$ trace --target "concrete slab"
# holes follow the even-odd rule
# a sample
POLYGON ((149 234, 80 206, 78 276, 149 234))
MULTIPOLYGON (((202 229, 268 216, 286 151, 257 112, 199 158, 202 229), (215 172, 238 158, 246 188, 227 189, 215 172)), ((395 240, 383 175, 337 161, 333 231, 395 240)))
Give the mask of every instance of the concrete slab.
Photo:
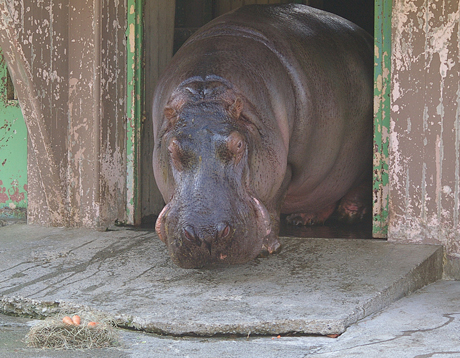
POLYGON ((321 336, 283 336, 279 338, 275 336, 262 337, 258 336, 242 337, 164 337, 152 334, 123 330, 119 330, 121 345, 115 348, 78 351, 47 350, 27 348, 22 340, 31 325, 35 323, 29 319, 0 315, 0 357, 17 358, 41 357, 72 358, 86 357, 101 358, 111 357, 160 358, 186 357, 193 358, 232 358, 236 357, 253 358, 303 358, 307 357, 330 358, 410 358, 418 357, 447 358, 460 358, 460 282, 450 281, 438 281, 392 304, 389 308, 368 317, 351 326, 339 337, 335 339, 321 336))
POLYGON ((300 334, 341 334, 349 326, 364 317, 378 311, 404 295, 440 278, 442 269, 442 251, 440 247, 424 245, 404 245, 372 240, 310 239, 283 238, 284 249, 280 254, 243 265, 187 270, 176 267, 171 262, 164 246, 153 232, 125 230, 106 232, 97 232, 89 230, 33 227, 25 225, 10 225, 0 229, 0 284, 1 310, 6 313, 26 314, 41 317, 52 315, 61 310, 75 311, 87 308, 100 311, 113 319, 121 326, 170 335, 275 335, 296 332, 300 334))

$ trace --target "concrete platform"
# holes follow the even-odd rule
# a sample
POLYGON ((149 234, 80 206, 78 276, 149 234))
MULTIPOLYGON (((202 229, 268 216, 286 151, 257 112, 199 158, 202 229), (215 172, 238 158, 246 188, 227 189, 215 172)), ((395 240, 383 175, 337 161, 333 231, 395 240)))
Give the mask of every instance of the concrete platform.
POLYGON ((167 335, 274 335, 291 333, 302 334, 341 334, 349 326, 362 318, 380 310, 404 295, 441 278, 442 266, 442 251, 440 247, 424 245, 404 245, 372 240, 310 239, 283 238, 284 249, 280 254, 243 265, 187 270, 176 267, 170 260, 165 247, 154 232, 127 230, 101 232, 79 229, 45 228, 16 224, 0 228, 0 311, 43 318, 64 310, 71 312, 83 309, 100 311, 121 326, 167 335))
POLYGON ((120 345, 114 348, 85 350, 48 350, 27 348, 22 339, 36 322, 30 319, 0 315, 0 358, 81 358, 85 357, 100 358, 174 358, 178 357, 199 358, 234 358, 238 357, 251 358, 303 358, 307 357, 330 358, 456 358, 460 357, 460 282, 450 281, 437 281, 394 303, 388 308, 367 317, 348 328, 339 338, 330 338, 323 336, 298 336, 294 335, 237 337, 233 336, 215 337, 179 337, 163 336, 127 330, 118 330, 120 337, 120 345))

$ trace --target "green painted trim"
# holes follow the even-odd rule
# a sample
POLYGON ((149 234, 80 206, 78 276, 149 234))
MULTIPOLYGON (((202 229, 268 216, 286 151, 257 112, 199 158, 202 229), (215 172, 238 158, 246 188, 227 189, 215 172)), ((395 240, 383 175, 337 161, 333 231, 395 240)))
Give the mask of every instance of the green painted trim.
POLYGON ((8 75, 6 62, 0 49, 0 219, 26 219, 28 201, 27 196, 27 129, 18 100, 9 98, 14 96, 14 89, 7 79, 8 75))
POLYGON ((375 37, 374 68, 374 159, 373 182, 373 237, 379 238, 383 238, 387 237, 388 226, 389 200, 389 171, 388 173, 389 159, 388 150, 389 144, 390 122, 390 100, 391 78, 391 22, 392 0, 375 0, 375 28, 374 39, 375 37))
POLYGON ((142 123, 144 99, 143 80, 143 16, 144 0, 128 0, 127 12, 127 30, 126 34, 127 40, 127 206, 126 210, 127 220, 126 224, 135 225, 140 223, 141 218, 140 197, 140 172, 140 132, 142 123))

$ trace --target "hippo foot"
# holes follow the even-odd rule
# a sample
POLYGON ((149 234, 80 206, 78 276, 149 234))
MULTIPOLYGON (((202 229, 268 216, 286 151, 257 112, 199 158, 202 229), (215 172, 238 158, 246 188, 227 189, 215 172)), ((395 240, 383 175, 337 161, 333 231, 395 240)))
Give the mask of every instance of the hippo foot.
POLYGON ((289 224, 297 226, 305 226, 322 225, 331 215, 335 211, 336 205, 335 203, 324 210, 317 213, 297 213, 289 215, 286 219, 289 224))
POLYGON ((342 200, 339 205, 337 210, 337 214, 338 220, 344 223, 349 224, 355 224, 361 222, 364 216, 368 212, 368 208, 365 203, 355 202, 347 200, 342 200))
POLYGON ((337 211, 338 216, 338 220, 344 223, 349 224, 355 224, 361 222, 364 216, 367 212, 367 207, 365 206, 359 206, 355 204, 346 204, 344 205, 339 207, 337 211))
POLYGON ((371 182, 366 181, 357 187, 349 191, 340 201, 339 205, 337 209, 337 216, 339 221, 343 222, 347 224, 355 224, 361 221, 366 213, 367 213, 371 205, 372 205, 370 201, 372 190, 372 186, 371 182))
POLYGON ((268 256, 272 254, 276 254, 280 252, 282 247, 281 243, 279 241, 278 237, 269 235, 268 237, 264 239, 264 243, 263 244, 262 249, 258 256, 263 258, 268 256))
POLYGON ((352 190, 342 198, 337 209, 338 220, 344 223, 349 224, 354 224, 362 221, 363 218, 368 211, 369 207, 368 199, 369 197, 369 185, 363 184, 362 185, 352 190))

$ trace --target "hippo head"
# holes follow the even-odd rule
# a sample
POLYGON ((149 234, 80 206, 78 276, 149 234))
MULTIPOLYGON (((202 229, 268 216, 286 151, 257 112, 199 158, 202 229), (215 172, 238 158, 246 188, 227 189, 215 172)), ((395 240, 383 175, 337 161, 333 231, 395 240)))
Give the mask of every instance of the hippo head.
POLYGON ((257 142, 258 129, 241 115, 244 105, 243 100, 220 83, 214 84, 192 83, 175 91, 163 111, 163 123, 158 135, 154 151, 154 172, 158 185, 167 204, 157 219, 156 230, 160 238, 167 246, 173 261, 182 268, 196 268, 215 263, 236 264, 246 262, 256 257, 261 251, 264 238, 271 232, 270 214, 254 190, 254 181, 251 177, 251 158, 257 142))

